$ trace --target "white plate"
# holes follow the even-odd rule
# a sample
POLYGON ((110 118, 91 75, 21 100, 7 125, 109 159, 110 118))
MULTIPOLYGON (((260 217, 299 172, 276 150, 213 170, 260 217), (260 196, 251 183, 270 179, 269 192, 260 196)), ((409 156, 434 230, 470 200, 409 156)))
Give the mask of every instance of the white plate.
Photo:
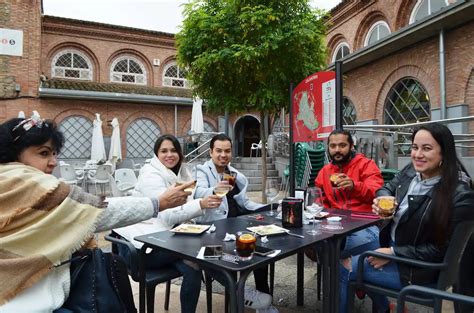
POLYGON ((276 225, 270 224, 272 225, 264 225, 249 227, 246 229, 259 235, 262 236, 269 236, 274 235, 287 233, 287 230, 283 228, 276 225))
POLYGON ((328 217, 327 220, 329 222, 338 222, 342 220, 343 219, 339 216, 330 216, 332 217, 328 217))
POLYGON ((170 230, 170 231, 175 233, 178 234, 182 234, 197 235, 202 233, 209 229, 210 225, 189 224, 188 224, 182 224, 178 226, 170 230))

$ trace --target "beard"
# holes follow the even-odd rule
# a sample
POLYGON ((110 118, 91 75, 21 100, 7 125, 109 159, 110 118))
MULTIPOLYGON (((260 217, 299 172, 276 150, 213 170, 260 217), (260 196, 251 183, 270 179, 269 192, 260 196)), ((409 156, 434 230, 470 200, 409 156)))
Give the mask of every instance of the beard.
POLYGON ((330 158, 332 163, 336 165, 341 165, 346 163, 350 160, 351 156, 351 152, 350 151, 345 155, 341 153, 336 153, 332 155, 330 153, 330 158), (342 157, 341 159, 337 159, 335 158, 339 156, 343 156, 342 157))

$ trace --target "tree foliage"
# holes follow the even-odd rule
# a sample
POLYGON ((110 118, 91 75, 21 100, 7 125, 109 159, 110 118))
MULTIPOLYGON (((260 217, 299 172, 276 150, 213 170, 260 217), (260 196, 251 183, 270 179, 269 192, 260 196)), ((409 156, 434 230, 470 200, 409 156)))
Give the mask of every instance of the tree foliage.
POLYGON ((253 110, 272 114, 288 104, 288 89, 290 81, 296 83, 323 67, 325 59, 325 46, 324 42, 325 28, 322 20, 323 12, 311 9, 307 0, 195 0, 185 5, 183 27, 176 37, 179 64, 187 69, 187 78, 192 81, 195 94, 206 100, 207 106, 211 111, 237 113, 253 110))

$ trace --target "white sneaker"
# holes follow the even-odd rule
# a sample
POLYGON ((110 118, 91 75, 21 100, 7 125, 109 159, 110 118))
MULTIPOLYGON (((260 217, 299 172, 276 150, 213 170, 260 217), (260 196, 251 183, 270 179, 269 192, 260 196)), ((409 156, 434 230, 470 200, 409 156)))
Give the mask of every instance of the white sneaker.
POLYGON ((275 307, 272 305, 271 305, 267 308, 262 309, 258 309, 257 308, 256 313, 279 313, 279 310, 275 307))
POLYGON ((244 306, 248 308, 255 309, 262 309, 267 308, 271 305, 272 301, 272 297, 268 294, 261 292, 249 287, 245 287, 244 290, 244 306))

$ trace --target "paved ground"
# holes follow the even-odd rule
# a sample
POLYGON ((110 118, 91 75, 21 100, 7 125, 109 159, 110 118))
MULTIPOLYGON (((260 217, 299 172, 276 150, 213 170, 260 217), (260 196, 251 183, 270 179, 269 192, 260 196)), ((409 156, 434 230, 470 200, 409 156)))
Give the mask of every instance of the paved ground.
MULTIPOLYGON (((291 256, 276 263, 275 270, 275 291, 273 303, 281 313, 300 312, 322 312, 322 303, 316 299, 316 264, 305 258, 304 287, 305 305, 301 307, 296 306, 296 256, 291 256)), ((224 312, 224 298, 223 294, 224 290, 216 281, 213 285, 213 312, 224 312)), ((180 312, 179 294, 181 279, 176 279, 172 283, 169 312, 180 312)), ((163 308, 165 285, 162 284, 157 287, 155 302, 155 312, 165 312, 163 308)), ((356 299, 356 312, 367 313, 371 312, 371 300, 367 297, 363 300, 356 299)), ((197 311, 199 313, 207 312, 204 284, 202 284, 201 293, 197 311)), ((410 305, 407 312, 431 312, 431 310, 418 306, 410 305)), ((138 285, 132 281, 136 305, 138 305, 138 285)), ((252 192, 249 196, 257 201, 261 197, 259 192, 252 192)), ((251 275, 248 280, 248 285, 254 285, 254 280, 251 275)), ((453 312, 452 307, 446 307, 442 312, 453 312)), ((102 240, 101 245, 107 245, 102 240)), ((253 310, 248 310, 245 312, 253 312, 253 310)))

